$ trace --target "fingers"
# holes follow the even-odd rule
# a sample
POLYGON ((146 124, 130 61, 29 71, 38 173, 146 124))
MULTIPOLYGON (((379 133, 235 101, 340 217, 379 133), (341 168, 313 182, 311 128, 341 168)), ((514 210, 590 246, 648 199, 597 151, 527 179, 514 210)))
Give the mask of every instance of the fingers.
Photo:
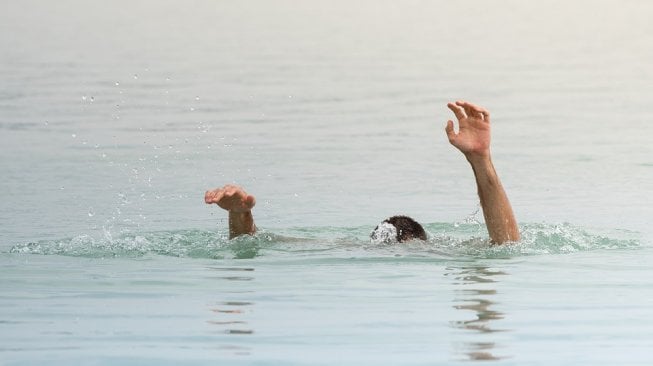
POLYGON ((455 102, 456 105, 463 108, 465 112, 466 115, 470 117, 474 117, 478 118, 478 116, 475 110, 471 108, 471 104, 464 101, 459 100, 455 102))
POLYGON ((473 116, 477 118, 489 121, 490 114, 488 110, 484 108, 469 102, 465 101, 456 101, 456 105, 463 108, 468 116, 473 116))
POLYGON ((214 203, 218 203, 223 197, 225 195, 225 191, 224 188, 219 188, 212 191, 207 191, 205 194, 205 203, 210 204, 214 203))
POLYGON ((210 204, 214 203, 218 203, 225 197, 231 197, 235 191, 236 186, 228 185, 223 186, 225 187, 217 188, 211 191, 206 191, 205 196, 205 203, 210 204))
POLYGON ((463 107, 453 103, 448 103, 447 105, 450 110, 454 113, 456 117, 459 121, 466 118, 467 117, 465 113, 465 111, 463 107))
POLYGON ((252 209, 256 203, 255 197, 247 194, 241 187, 234 185, 224 185, 226 186, 210 191, 206 191, 205 196, 205 203, 210 204, 215 203, 222 208, 229 211, 242 212, 248 211, 252 209))
POLYGON ((209 204, 212 203, 213 191, 206 191, 205 194, 205 203, 209 204))

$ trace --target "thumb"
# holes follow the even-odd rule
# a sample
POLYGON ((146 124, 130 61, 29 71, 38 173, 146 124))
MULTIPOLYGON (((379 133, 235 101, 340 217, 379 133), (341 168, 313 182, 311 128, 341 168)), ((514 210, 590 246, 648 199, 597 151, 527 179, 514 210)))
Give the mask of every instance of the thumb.
POLYGON ((254 196, 250 195, 248 195, 245 199, 244 201, 247 207, 251 209, 252 208, 255 206, 256 202, 256 200, 254 196))
POLYGON ((456 135, 454 131, 454 128, 453 121, 449 120, 447 121, 447 125, 445 129, 449 141, 453 141, 454 140, 456 135))

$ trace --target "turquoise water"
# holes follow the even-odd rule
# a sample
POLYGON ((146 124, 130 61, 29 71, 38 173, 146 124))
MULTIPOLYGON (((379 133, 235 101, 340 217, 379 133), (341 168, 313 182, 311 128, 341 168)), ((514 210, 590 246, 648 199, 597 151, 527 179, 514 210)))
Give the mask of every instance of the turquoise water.
POLYGON ((363 228, 343 228, 287 230, 289 234, 311 233, 312 238, 294 239, 266 233, 229 242, 224 234, 198 230, 146 233, 97 242, 83 237, 18 246, 4 258, 2 289, 5 295, 2 299, 4 339, 2 351, 7 364, 215 364, 410 364, 445 364, 473 360, 492 360, 506 364, 545 364, 558 362, 604 364, 648 360, 653 326, 649 316, 653 297, 646 257, 653 253, 633 239, 616 240, 593 235, 568 225, 552 227, 536 225, 524 229, 524 245, 489 248, 483 239, 462 240, 454 238, 480 232, 477 226, 428 225, 428 231, 455 233, 432 238, 428 243, 378 247, 369 245, 363 228))
POLYGON ((24 243, 13 246, 8 252, 22 254, 60 255, 95 258, 130 257, 138 258, 154 254, 165 256, 216 259, 253 259, 259 257, 286 256, 304 253, 316 257, 350 256, 349 251, 365 257, 383 255, 400 257, 407 256, 442 256, 447 257, 470 256, 474 258, 506 258, 542 254, 563 254, 606 249, 636 249, 641 247, 640 235, 632 232, 613 232, 610 237, 594 234, 569 224, 553 225, 521 225, 521 232, 523 237, 519 245, 490 245, 484 224, 443 224, 424 225, 430 239, 426 242, 418 241, 401 244, 373 244, 369 238, 370 227, 314 227, 279 229, 274 232, 260 230, 255 236, 243 236, 229 241, 227 230, 217 231, 189 230, 146 232, 123 234, 116 238, 108 236, 96 238, 88 235, 82 235, 71 238, 24 243))
POLYGON ((653 354, 653 286, 649 261, 652 254, 653 135, 650 4, 646 2, 478 1, 452 2, 302 2, 122 1, 100 4, 72 0, 59 2, 31 1, 7 4, 0 14, 0 199, 0 365, 57 364, 395 365, 460 364, 475 360, 504 365, 650 364, 653 354), (460 97, 476 102, 493 112, 493 159, 516 212, 524 240, 517 246, 493 247, 488 242, 470 168, 445 139, 446 102, 460 97), (225 212, 203 204, 203 191, 235 181, 259 199, 253 213, 261 230, 257 236, 227 241, 225 212), (399 246, 372 246, 367 235, 382 218, 405 213, 425 224, 430 241, 399 246))

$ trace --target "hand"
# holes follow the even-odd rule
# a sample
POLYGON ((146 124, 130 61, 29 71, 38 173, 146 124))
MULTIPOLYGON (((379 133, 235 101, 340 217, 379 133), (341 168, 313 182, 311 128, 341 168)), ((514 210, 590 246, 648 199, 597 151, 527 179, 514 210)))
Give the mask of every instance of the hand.
POLYGON ((455 115, 458 121, 459 129, 458 133, 455 133, 452 119, 447 122, 446 131, 449 142, 469 158, 478 156, 483 157, 489 156, 490 152, 490 115, 488 111, 481 107, 465 101, 457 101, 454 103, 448 103, 447 106, 455 115))
POLYGON ((250 212, 255 205, 256 201, 254 196, 247 194, 241 187, 233 185, 225 185, 225 186, 205 193, 205 203, 210 204, 215 203, 225 210, 236 213, 241 213, 250 212))

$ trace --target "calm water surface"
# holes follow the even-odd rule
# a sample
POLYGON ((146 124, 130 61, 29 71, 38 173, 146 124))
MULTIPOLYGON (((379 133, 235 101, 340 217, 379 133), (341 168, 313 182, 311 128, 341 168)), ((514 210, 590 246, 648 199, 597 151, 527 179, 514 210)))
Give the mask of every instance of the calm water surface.
POLYGON ((653 359, 652 205, 653 149, 651 4, 643 1, 539 1, 394 2, 190 1, 151 1, 92 3, 73 0, 56 2, 34 1, 6 4, 0 14, 0 283, 0 364, 225 364, 229 365, 446 364, 481 361, 498 364, 650 364, 653 359), (475 101, 493 111, 493 157, 522 227, 524 242, 511 248, 488 246, 470 168, 445 139, 446 102, 459 97, 475 101), (235 181, 259 198, 254 213, 262 231, 257 237, 227 241, 225 213, 203 204, 203 190, 235 181), (401 212, 425 223, 431 240, 400 247, 372 247, 366 235, 381 219, 401 212))

